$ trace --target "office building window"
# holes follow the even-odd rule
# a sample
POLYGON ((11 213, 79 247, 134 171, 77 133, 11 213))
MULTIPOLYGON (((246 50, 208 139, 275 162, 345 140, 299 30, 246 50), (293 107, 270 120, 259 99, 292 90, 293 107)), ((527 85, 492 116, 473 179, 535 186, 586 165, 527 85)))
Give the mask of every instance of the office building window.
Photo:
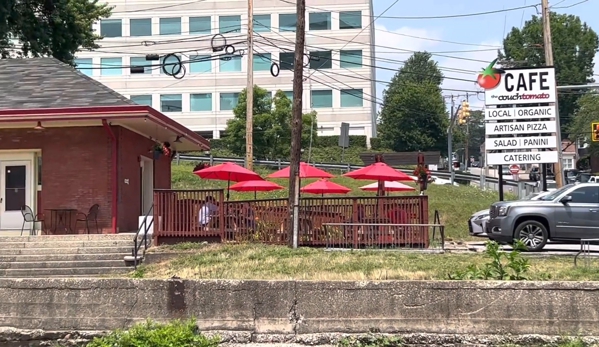
POLYGON ((170 73, 168 74, 176 75, 181 72, 181 67, 179 64, 179 59, 183 60, 180 56, 178 60, 177 57, 173 56, 163 56, 161 57, 160 58, 160 72, 161 74, 165 74, 164 70, 165 70, 170 73))
POLYGON ((310 69, 332 69, 332 55, 331 51, 311 51, 310 54, 310 69))
POLYGON ((211 32, 211 17, 207 16, 203 17, 190 17, 189 20, 189 33, 192 34, 210 34, 211 32))
POLYGON ((290 100, 293 101, 293 91, 284 91, 285 96, 290 100))
POLYGON ((141 36, 152 36, 152 27, 151 18, 146 18, 142 19, 130 19, 130 36, 134 37, 141 36))
POLYGON ((349 69, 354 68, 362 68, 362 50, 340 50, 340 67, 349 69))
POLYGON ((159 21, 159 27, 160 35, 180 35, 181 33, 181 18, 160 18, 159 21))
POLYGON ((280 70, 293 70, 294 62, 294 52, 281 52, 279 55, 279 64, 280 70))
POLYGON ((130 60, 130 66, 133 67, 144 67, 144 74, 152 74, 152 66, 151 61, 147 61, 145 57, 131 57, 130 60))
POLYGON ((253 59, 253 67, 254 71, 270 71, 272 61, 271 60, 271 54, 269 53, 262 53, 258 54, 254 54, 253 59))
POLYGON ((89 58, 85 59, 76 59, 75 61, 76 69, 82 73, 88 76, 93 76, 93 59, 89 58))
POLYGON ((232 15, 234 16, 220 16, 219 19, 219 33, 237 33, 241 32, 241 16, 237 15, 232 15))
POLYGON ((208 73, 212 71, 212 57, 208 55, 196 55, 190 57, 190 73, 208 73))
POLYGON ((341 97, 340 101, 341 107, 363 107, 363 89, 342 89, 341 92, 341 97))
POLYGON ((294 12, 293 14, 279 14, 279 31, 282 32, 294 32, 296 31, 297 23, 297 16, 294 12))
POLYGON ((311 93, 311 103, 313 108, 331 108, 333 104, 332 97, 332 90, 312 90, 311 93))
POLYGON ((109 38, 110 37, 122 37, 122 19, 104 19, 100 21, 100 32, 101 36, 109 38))
POLYGON ((139 105, 146 105, 151 107, 152 105, 152 95, 131 95, 129 99, 139 105))
POLYGON ((239 97, 239 93, 220 93, 220 110, 222 111, 226 111, 233 110, 237 105, 239 97))
POLYGON ((309 30, 331 30, 331 12, 313 12, 309 14, 309 30))
POLYGON ((362 29, 362 15, 361 11, 342 11, 339 15, 339 29, 362 29))
POLYGON ((212 93, 203 93, 201 94, 190 94, 190 111, 198 112, 205 111, 212 111, 212 93))
POLYGON ((254 28, 253 27, 254 32, 270 32, 271 30, 271 16, 272 15, 269 14, 265 15, 255 15, 253 20, 254 28))
POLYGON ((218 60, 219 64, 219 72, 240 72, 242 71, 241 62, 241 56, 235 55, 236 56, 232 56, 226 57, 226 60, 221 58, 222 59, 218 60))
POLYGON ((166 94, 164 95, 160 95, 160 102, 161 112, 182 112, 182 94, 166 94))
POLYGON ((104 76, 111 76, 122 75, 122 58, 101 58, 101 75, 104 76))

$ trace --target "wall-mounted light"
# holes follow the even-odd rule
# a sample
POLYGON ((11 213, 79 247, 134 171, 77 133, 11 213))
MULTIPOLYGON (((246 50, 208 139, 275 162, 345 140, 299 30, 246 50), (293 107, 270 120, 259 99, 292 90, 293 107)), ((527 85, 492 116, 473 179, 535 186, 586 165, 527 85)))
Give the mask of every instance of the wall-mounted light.
POLYGON ((39 120, 34 128, 36 130, 44 130, 45 128, 41 123, 39 120))

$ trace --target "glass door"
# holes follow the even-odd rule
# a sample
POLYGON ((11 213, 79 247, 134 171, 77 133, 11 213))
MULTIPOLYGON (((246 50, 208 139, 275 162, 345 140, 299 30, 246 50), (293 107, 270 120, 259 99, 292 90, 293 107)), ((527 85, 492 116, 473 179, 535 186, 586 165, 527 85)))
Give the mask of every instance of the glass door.
POLYGON ((0 229, 5 230, 20 229, 22 225, 23 219, 21 212, 21 207, 25 205, 31 206, 30 192, 31 190, 29 177, 31 173, 29 162, 16 161, 0 162, 0 229))

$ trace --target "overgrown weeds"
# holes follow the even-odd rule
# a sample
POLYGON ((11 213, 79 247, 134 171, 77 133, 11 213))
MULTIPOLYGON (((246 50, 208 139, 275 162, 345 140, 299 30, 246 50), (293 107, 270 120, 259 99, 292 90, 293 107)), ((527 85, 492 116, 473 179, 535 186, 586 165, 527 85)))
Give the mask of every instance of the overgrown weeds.
POLYGON ((484 264, 470 264, 465 270, 457 271, 453 274, 448 275, 449 279, 456 280, 529 280, 528 273, 531 266, 530 260, 522 256, 521 252, 526 249, 522 242, 519 240, 514 243, 513 250, 509 252, 501 251, 499 244, 493 241, 486 242, 486 246, 485 255, 490 261, 484 264))

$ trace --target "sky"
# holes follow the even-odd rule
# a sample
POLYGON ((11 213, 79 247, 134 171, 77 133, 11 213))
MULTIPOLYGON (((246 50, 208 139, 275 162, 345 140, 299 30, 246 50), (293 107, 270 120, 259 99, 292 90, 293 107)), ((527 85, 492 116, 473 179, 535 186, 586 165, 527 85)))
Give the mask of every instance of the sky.
MULTIPOLYGON (((376 80, 388 82, 402 64, 394 61, 404 61, 409 58, 412 52, 425 50, 431 53, 440 52, 433 56, 446 78, 443 83, 444 95, 456 95, 456 103, 464 99, 465 91, 479 90, 474 81, 478 72, 494 59, 505 35, 514 27, 521 28, 525 22, 538 12, 534 7, 478 16, 441 19, 418 19, 384 18, 385 17, 420 17, 443 16, 496 11, 540 4, 540 0, 455 0, 451 1, 431 0, 400 0, 392 6, 395 0, 374 0, 375 17, 382 16, 375 21, 376 31, 377 73, 376 80), (449 78, 464 79, 467 81, 453 80, 449 78), (452 41, 452 43, 439 41, 452 41), (466 58, 471 60, 458 59, 466 58)), ((549 0, 554 12, 577 15, 593 29, 599 33, 599 0, 549 0)), ((468 97, 473 110, 483 107, 483 94, 468 97)), ((378 83, 377 88, 377 100, 382 103, 382 93, 385 88, 385 83, 378 83)), ((595 74, 599 74, 599 55, 595 60, 595 74)))

